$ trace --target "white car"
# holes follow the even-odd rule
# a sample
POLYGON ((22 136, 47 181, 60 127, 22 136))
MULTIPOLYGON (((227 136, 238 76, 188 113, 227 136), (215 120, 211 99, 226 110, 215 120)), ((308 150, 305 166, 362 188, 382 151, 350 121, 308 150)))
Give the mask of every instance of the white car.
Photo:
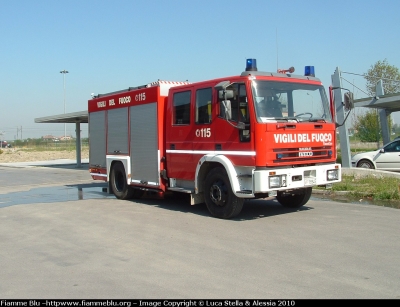
POLYGON ((400 138, 387 144, 380 149, 373 151, 361 153, 352 156, 351 161, 352 167, 358 167, 371 169, 375 169, 389 171, 393 171, 400 172, 400 138))

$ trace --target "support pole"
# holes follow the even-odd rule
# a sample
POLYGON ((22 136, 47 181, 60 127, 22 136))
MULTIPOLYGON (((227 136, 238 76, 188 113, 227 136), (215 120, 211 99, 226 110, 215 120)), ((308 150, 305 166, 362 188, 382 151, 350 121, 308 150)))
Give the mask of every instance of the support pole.
MULTIPOLYGON (((388 119, 391 113, 385 109, 378 109, 380 125, 381 126, 383 145, 384 145, 390 142, 389 120, 388 119)), ((378 97, 382 97, 384 94, 383 81, 379 80, 376 85, 376 91, 375 96, 378 97)))
POLYGON ((81 168, 82 167, 81 162, 81 135, 80 126, 80 122, 76 122, 76 158, 77 163, 76 167, 79 168, 81 168))
MULTIPOLYGON (((341 74, 339 67, 337 67, 332 77, 332 87, 339 87, 334 90, 334 101, 336 112, 336 121, 340 124, 344 123, 345 117, 345 111, 342 99, 343 99, 342 91, 341 74)), ((347 125, 346 121, 343 125, 338 128, 339 134, 340 145, 342 162, 342 167, 351 168, 351 160, 350 149, 347 125)))

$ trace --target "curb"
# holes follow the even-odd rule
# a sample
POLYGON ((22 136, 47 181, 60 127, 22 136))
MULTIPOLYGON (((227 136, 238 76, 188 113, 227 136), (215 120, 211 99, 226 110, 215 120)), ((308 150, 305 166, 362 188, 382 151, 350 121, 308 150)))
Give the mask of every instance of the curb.
POLYGON ((379 170, 362 168, 346 168, 342 167, 342 175, 367 177, 378 177, 376 178, 389 177, 400 178, 400 172, 383 171, 379 170))
MULTIPOLYGON (((358 178, 369 177, 373 177, 379 179, 385 177, 397 178, 400 179, 400 173, 394 172, 377 170, 373 169, 359 168, 342 168, 342 175, 358 177, 358 178)), ((351 193, 351 191, 333 191, 330 189, 321 190, 323 189, 313 189, 312 192, 313 195, 336 196, 345 196, 351 193)))

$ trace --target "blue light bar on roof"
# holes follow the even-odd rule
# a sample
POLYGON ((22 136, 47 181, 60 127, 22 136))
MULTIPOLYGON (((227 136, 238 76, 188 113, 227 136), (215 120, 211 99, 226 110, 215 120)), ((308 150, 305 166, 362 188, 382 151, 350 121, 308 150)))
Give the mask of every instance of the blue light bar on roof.
POLYGON ((257 71, 257 68, 256 59, 247 59, 246 62, 246 71, 257 71))
POLYGON ((305 76, 310 76, 315 77, 315 73, 314 66, 305 66, 305 76))

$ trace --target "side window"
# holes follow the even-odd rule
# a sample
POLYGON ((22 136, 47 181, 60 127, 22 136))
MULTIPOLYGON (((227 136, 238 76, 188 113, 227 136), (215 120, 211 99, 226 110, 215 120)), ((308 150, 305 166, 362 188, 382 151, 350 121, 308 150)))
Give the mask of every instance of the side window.
POLYGON ((246 91, 245 84, 239 84, 238 92, 239 106, 239 121, 241 121, 245 123, 249 123, 249 117, 248 104, 247 95, 246 91))
POLYGON ((388 145, 384 148, 385 152, 399 152, 400 150, 400 142, 394 142, 388 145))
POLYGON ((245 129, 241 130, 239 130, 239 140, 242 142, 250 142, 250 122, 248 106, 248 102, 245 84, 238 84, 238 117, 239 121, 244 123, 245 125, 245 129))
POLYGON ((174 94, 173 99, 174 116, 173 123, 178 125, 189 124, 190 124, 190 103, 191 91, 186 91, 184 92, 179 92, 174 94))
POLYGON ((211 119, 212 111, 211 106, 213 105, 211 104, 212 98, 212 89, 210 88, 206 88, 204 89, 200 89, 196 91, 196 124, 207 124, 211 123, 211 119))

